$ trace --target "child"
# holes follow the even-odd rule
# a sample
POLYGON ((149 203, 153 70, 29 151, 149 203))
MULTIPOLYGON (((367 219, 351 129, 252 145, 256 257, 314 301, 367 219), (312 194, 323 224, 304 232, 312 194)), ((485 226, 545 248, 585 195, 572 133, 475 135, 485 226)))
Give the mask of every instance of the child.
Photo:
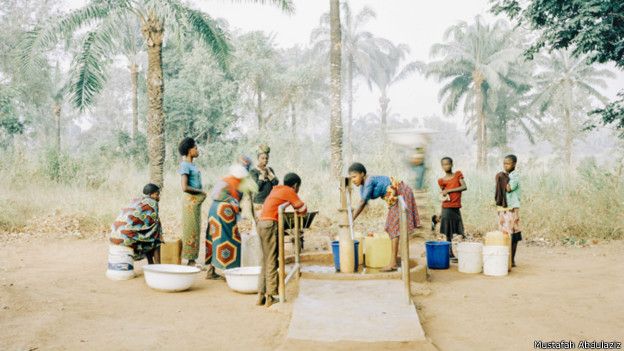
POLYGON ((387 176, 369 176, 363 164, 355 162, 351 165, 348 170, 351 180, 355 186, 360 186, 360 191, 361 201, 354 214, 353 221, 359 216, 367 204, 369 200, 381 198, 388 204, 388 213, 386 219, 385 229, 392 241, 392 248, 391 261, 388 266, 383 268, 381 271, 386 272, 397 270, 398 266, 397 260, 400 231, 400 211, 398 203, 398 196, 403 196, 407 207, 407 226, 408 233, 420 226, 420 221, 414 196, 412 189, 403 182, 387 176))
POLYGON ((158 213, 158 203, 160 199, 160 190, 158 186, 150 183, 143 188, 143 197, 133 200, 132 204, 123 209, 112 225, 109 241, 109 259, 107 275, 110 279, 119 280, 134 278, 133 261, 147 258, 149 264, 160 263, 160 253, 159 248, 162 242, 162 230, 158 213))
POLYGON ((515 256, 518 242, 522 240, 520 225, 519 211, 520 207, 520 191, 519 174, 516 170, 517 157, 512 154, 505 156, 503 166, 505 171, 497 174, 496 179, 497 189, 495 198, 496 198, 499 221, 499 230, 511 236, 511 251, 512 267, 516 267, 515 260, 515 256), (504 198, 501 194, 505 194, 504 198))
POLYGON ((277 245, 278 237, 278 210, 279 206, 285 203, 289 203, 295 210, 297 215, 304 216, 308 210, 297 194, 301 185, 301 179, 296 173, 287 173, 284 178, 283 185, 274 186, 264 203, 257 227, 263 253, 261 273, 259 277, 259 285, 257 305, 271 306, 276 300, 272 296, 277 294, 278 282, 278 249, 277 245))
MULTIPOLYGON (((468 190, 461 171, 452 172, 453 160, 449 157, 445 157, 441 159, 441 166, 445 173, 444 177, 438 179, 438 184, 441 190, 440 194, 443 199, 442 204, 442 210, 439 219, 435 215, 432 221, 434 227, 436 222, 440 221, 440 232, 446 236, 448 242, 452 242, 452 238, 455 233, 464 237, 464 228, 460 210, 461 206, 461 198, 462 192, 468 190)), ((454 259, 455 257, 453 253, 451 244, 450 249, 450 257, 454 259)))
POLYGON ((178 172, 181 176, 181 183, 182 189, 185 194, 183 200, 182 227, 182 237, 183 241, 182 258, 187 259, 189 267, 195 265, 199 253, 200 237, 201 213, 201 206, 206 198, 206 194, 202 189, 201 173, 197 167, 193 162, 195 158, 199 156, 198 148, 194 139, 186 137, 179 144, 179 153, 183 157, 178 172))

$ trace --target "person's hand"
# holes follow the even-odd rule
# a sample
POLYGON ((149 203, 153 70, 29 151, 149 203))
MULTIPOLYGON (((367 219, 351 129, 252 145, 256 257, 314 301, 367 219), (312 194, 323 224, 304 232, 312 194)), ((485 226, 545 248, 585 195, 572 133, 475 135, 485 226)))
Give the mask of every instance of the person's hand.
POLYGON ((442 196, 447 196, 448 195, 448 191, 446 190, 442 190, 441 193, 442 196))

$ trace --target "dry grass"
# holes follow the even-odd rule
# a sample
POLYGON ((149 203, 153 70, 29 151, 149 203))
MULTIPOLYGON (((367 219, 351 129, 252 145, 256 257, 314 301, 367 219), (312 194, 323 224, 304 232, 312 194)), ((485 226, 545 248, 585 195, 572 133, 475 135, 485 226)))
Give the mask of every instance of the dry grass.
MULTIPOLYGON (((121 207, 138 195, 147 179, 145 169, 137 169, 121 161, 106 165, 90 162, 78 162, 79 168, 77 173, 60 183, 48 180, 37 161, 22 160, 18 162, 5 159, 0 170, 0 232, 21 232, 55 234, 74 232, 83 235, 106 235, 111 222, 121 207)), ((524 236, 575 243, 591 238, 606 239, 624 238, 624 180, 620 170, 610 171, 593 166, 589 166, 574 172, 567 172, 559 170, 547 172, 541 169, 522 169, 522 203, 521 216, 524 236)), ((319 210, 326 230, 332 232, 336 225, 331 221, 339 204, 338 185, 329 174, 327 162, 309 155, 324 155, 325 145, 312 143, 298 149, 288 145, 273 149, 271 164, 280 176, 293 169, 302 176, 304 183, 300 194, 310 207, 319 210), (279 149, 292 151, 280 154, 279 149)), ((463 212, 464 220, 468 233, 477 235, 496 228, 496 216, 493 204, 494 172, 482 173, 463 168, 469 189, 463 196, 463 212)), ((166 235, 179 236, 181 194, 174 161, 168 164, 160 211, 166 235)), ((408 179, 410 174, 398 160, 386 157, 394 151, 386 149, 378 152, 369 152, 364 160, 371 174, 389 174, 408 179)), ((381 201, 374 201, 355 228, 360 231, 378 231, 383 229, 385 207, 381 201)), ((227 163, 221 161, 222 166, 216 167, 205 164, 199 161, 205 186, 209 190, 217 179, 224 174, 227 163)), ((430 201, 424 212, 430 213, 437 210, 437 197, 433 186, 440 170, 428 171, 431 186, 430 201)), ((208 204, 203 205, 204 218, 208 211, 208 204)), ((248 144, 240 148, 252 149, 248 144)))

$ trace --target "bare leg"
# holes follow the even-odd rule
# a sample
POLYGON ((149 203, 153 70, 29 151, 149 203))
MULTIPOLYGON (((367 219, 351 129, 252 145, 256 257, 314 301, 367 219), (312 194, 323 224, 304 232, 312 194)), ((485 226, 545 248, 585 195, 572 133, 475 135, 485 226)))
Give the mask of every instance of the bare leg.
POLYGON ((398 268, 397 257, 398 255, 399 237, 397 237, 391 239, 391 247, 392 251, 391 256, 391 260, 388 266, 383 268, 382 271, 390 271, 395 270, 398 268))
POLYGON ((160 252, 160 248, 159 247, 155 249, 153 253, 154 263, 156 264, 160 264, 161 262, 160 252))

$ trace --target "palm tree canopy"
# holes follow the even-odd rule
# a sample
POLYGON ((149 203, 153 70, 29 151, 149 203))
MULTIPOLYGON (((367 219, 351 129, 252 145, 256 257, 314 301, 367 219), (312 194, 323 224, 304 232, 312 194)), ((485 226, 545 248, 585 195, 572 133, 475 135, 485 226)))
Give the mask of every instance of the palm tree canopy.
MULTIPOLYGON (((173 37, 181 38, 190 34, 205 44, 222 69, 227 72, 227 63, 231 51, 228 35, 219 21, 200 11, 189 7, 179 0, 144 0, 140 1, 120 0, 92 0, 86 5, 59 18, 55 18, 38 26, 26 34, 20 49, 24 68, 28 68, 35 63, 36 52, 46 50, 60 41, 63 37, 71 39, 79 29, 88 28, 89 32, 82 38, 81 51, 74 59, 70 98, 74 105, 81 110, 93 104, 95 96, 100 93, 106 80, 106 61, 120 49, 114 44, 126 36, 127 32, 119 29, 127 26, 128 16, 134 16, 143 27, 150 17, 155 17, 164 24, 166 32, 171 33, 173 37)), ((294 8, 291 0, 248 0, 257 3, 272 3, 287 12, 292 12, 294 8)))
POLYGON ((503 78, 507 73, 511 64, 520 56, 521 50, 513 45, 512 34, 507 22, 500 20, 491 25, 483 23, 480 17, 476 17, 473 24, 462 22, 450 27, 444 34, 444 42, 432 45, 431 56, 435 58, 441 57, 441 59, 430 62, 427 66, 425 76, 429 77, 434 76, 438 81, 444 84, 438 95, 440 101, 444 103, 443 109, 445 114, 454 114, 462 99, 464 99, 464 111, 469 111, 473 94, 472 90, 476 79, 481 84, 485 82, 490 89, 498 89, 505 83, 503 78))

